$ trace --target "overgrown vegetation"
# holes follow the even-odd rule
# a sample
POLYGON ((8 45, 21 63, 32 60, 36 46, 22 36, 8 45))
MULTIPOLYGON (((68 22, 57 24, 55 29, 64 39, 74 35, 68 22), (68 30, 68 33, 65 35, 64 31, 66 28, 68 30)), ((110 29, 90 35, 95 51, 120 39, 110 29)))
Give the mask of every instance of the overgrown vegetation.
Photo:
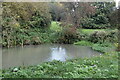
MULTIPOLYGON (((3 3, 3 11, 2 30, 2 45, 3 47, 7 47, 18 46, 18 45, 22 46, 31 44, 34 45, 45 43, 58 43, 71 44, 78 41, 83 40, 87 40, 96 43, 100 41, 104 42, 105 40, 112 42, 117 41, 116 35, 117 31, 113 32, 110 29, 110 32, 108 32, 104 31, 104 29, 96 31, 95 33, 94 29, 92 33, 90 29, 87 29, 86 28, 87 31, 84 29, 79 28, 81 25, 83 21, 86 25, 88 24, 84 21, 84 19, 87 20, 86 18, 90 18, 91 15, 93 20, 95 20, 94 24, 101 26, 102 25, 95 23, 97 22, 102 23, 101 21, 106 22, 103 24, 107 25, 109 21, 108 16, 109 18, 109 16, 105 14, 111 12, 112 5, 113 7, 115 3, 3 3), (102 14, 106 15, 100 17, 98 16, 102 14), (103 21, 104 19, 102 18, 107 18, 107 21, 103 21), (61 12, 65 12, 63 14, 59 13, 61 12), (55 21, 53 21, 51 23, 51 19, 55 21), (85 6, 81 8, 80 7, 80 6, 85 6), (88 33, 89 34, 85 33, 88 31, 88 33), (50 8, 47 7, 49 6, 50 8), (69 14, 68 16, 66 15, 69 14), (109 41, 112 40, 114 41, 109 41)), ((94 22, 90 22, 89 25, 94 22)), ((98 29, 99 29, 99 27, 95 27, 98 29)), ((88 26, 89 28, 92 26, 88 26)), ((109 28, 111 27, 106 27, 109 28)))
POLYGON ((94 5, 96 8, 96 13, 95 14, 88 17, 84 19, 83 19, 82 23, 82 27, 84 28, 91 29, 102 29, 111 28, 110 18, 110 14, 111 14, 113 10, 113 6, 115 6, 115 4, 114 3, 106 2, 98 2, 91 4, 94 5))
POLYGON ((49 62, 43 63, 39 65, 27 67, 21 67, 13 68, 6 70, 0 70, 0 77, 7 78, 118 78, 118 52, 115 51, 115 48, 120 46, 119 44, 118 46, 119 41, 117 36, 120 29, 115 29, 118 24, 113 26, 111 26, 110 17, 108 14, 108 12, 111 16, 113 10, 112 9, 114 5, 114 3, 105 3, 101 2, 95 3, 77 3, 79 2, 71 3, 73 2, 67 3, 45 3, 41 2, 43 3, 2 3, 3 7, 2 34, 2 43, 1 43, 3 47, 8 47, 30 45, 38 45, 46 43, 52 43, 69 44, 73 44, 83 46, 88 46, 92 48, 94 50, 104 53, 103 55, 95 57, 70 60, 64 62, 56 61, 49 62), (49 6, 50 8, 47 7, 49 6))
POLYGON ((3 16, 2 25, 2 34, 3 44, 2 42, 3 47, 9 47, 13 46, 22 45, 22 46, 28 42, 32 41, 33 44, 40 44, 41 42, 39 37, 38 39, 38 36, 40 32, 37 33, 35 30, 37 29, 39 32, 42 29, 49 27, 51 22, 51 17, 49 12, 48 7, 46 3, 12 3, 12 2, 10 3, 4 3, 2 4, 3 8, 3 13, 2 18, 3 16), (32 30, 33 30, 33 32, 28 32, 32 30), (42 4, 42 6, 40 5, 42 4))

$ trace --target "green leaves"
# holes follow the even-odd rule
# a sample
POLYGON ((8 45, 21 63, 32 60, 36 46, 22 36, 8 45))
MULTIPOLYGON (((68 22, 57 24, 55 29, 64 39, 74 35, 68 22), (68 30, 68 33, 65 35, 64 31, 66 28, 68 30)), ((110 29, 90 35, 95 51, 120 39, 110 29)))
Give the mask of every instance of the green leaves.
POLYGON ((82 23, 82 27, 84 28, 91 29, 100 29, 111 28, 110 19, 110 15, 113 11, 112 8, 114 7, 114 3, 104 2, 96 2, 92 4, 96 7, 96 11, 94 15, 88 17, 83 19, 82 23))
POLYGON ((106 52, 114 50, 114 45, 113 47, 111 43, 101 43, 103 44, 96 43, 98 44, 94 44, 92 47, 92 49, 97 51, 105 53, 106 52))

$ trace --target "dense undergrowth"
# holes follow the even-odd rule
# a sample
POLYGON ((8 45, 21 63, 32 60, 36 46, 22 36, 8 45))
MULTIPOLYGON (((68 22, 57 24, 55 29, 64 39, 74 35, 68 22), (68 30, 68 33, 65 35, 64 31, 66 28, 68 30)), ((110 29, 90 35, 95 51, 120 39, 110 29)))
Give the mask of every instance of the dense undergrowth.
MULTIPOLYGON (((53 13, 49 13, 49 11, 48 6, 44 3, 39 4, 23 3, 20 4, 16 3, 3 3, 3 10, 2 31, 2 42, 0 39, 0 44, 4 47, 22 46, 27 45, 38 45, 46 43, 52 43, 69 44, 73 44, 83 46, 89 46, 94 50, 104 53, 102 55, 89 58, 82 58, 78 59, 68 60, 64 62, 57 61, 47 62, 35 66, 23 67, 18 67, 5 70, 0 70, 0 77, 7 78, 118 78, 118 55, 119 53, 115 51, 115 47, 118 47, 117 31, 119 30, 115 29, 116 30, 109 29, 113 27, 111 27, 110 22, 106 13, 110 13, 109 5, 109 7, 100 8, 100 6, 105 5, 103 4, 96 4, 96 6, 98 6, 97 14, 96 12, 95 15, 90 15, 84 19, 79 20, 79 18, 75 20, 82 22, 82 28, 88 28, 86 29, 81 29, 79 24, 76 26, 72 26, 71 28, 71 23, 67 20, 66 19, 71 19, 73 23, 75 18, 75 16, 73 20, 72 18, 68 16, 70 18, 66 18, 65 21, 68 21, 68 23, 64 25, 64 21, 63 24, 62 24, 58 22, 53 22, 51 19, 51 15, 56 15, 53 13), (60 26, 63 25, 65 26, 60 26)), ((69 14, 68 12, 67 15, 69 14)), ((58 17, 57 15, 56 18, 58 17)))
MULTIPOLYGON (((2 38, 2 46, 5 47, 21 46, 28 45, 37 45, 45 43, 58 43, 69 44, 73 44, 75 42, 82 41, 80 40, 85 40, 95 43, 102 41, 100 42, 102 43, 106 41, 112 42, 116 42, 117 40, 117 30, 105 29, 77 29, 77 30, 72 27, 66 26, 68 27, 62 27, 59 22, 55 22, 53 21, 50 26, 49 28, 32 28, 26 29, 18 28, 14 28, 14 32, 13 30, 7 37, 7 35, 3 37, 2 38)), ((5 34, 7 33, 3 31, 4 35, 5 34)))

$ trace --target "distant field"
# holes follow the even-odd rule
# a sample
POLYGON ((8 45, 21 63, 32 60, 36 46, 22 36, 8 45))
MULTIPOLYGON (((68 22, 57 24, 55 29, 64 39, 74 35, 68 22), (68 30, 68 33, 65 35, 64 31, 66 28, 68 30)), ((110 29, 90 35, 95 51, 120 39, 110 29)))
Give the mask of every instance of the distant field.
MULTIPOLYGON (((78 29, 78 32, 82 32, 84 34, 90 34, 94 32, 95 31, 104 31, 108 32, 113 31, 119 31, 116 29, 78 29)), ((62 29, 62 27, 58 25, 61 23, 53 21, 51 23, 50 29, 54 31, 61 31, 62 29)))
POLYGON ((59 26, 59 22, 52 21, 51 24, 50 29, 54 31, 61 31, 62 29, 63 28, 59 26))

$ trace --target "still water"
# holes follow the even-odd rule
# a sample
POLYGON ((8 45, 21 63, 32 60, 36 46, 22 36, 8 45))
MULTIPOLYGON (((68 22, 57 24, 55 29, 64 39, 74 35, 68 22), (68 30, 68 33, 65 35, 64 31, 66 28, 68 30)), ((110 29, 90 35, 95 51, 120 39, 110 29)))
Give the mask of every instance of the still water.
POLYGON ((98 56, 102 54, 98 52, 93 50, 89 47, 75 45, 71 45, 67 44, 66 45, 62 44, 45 44, 43 45, 32 46, 18 47, 6 49, 2 49, 2 68, 4 69, 12 67, 25 66, 36 65, 41 63, 44 62, 55 60, 65 61, 71 59, 82 58, 87 57, 98 56))

